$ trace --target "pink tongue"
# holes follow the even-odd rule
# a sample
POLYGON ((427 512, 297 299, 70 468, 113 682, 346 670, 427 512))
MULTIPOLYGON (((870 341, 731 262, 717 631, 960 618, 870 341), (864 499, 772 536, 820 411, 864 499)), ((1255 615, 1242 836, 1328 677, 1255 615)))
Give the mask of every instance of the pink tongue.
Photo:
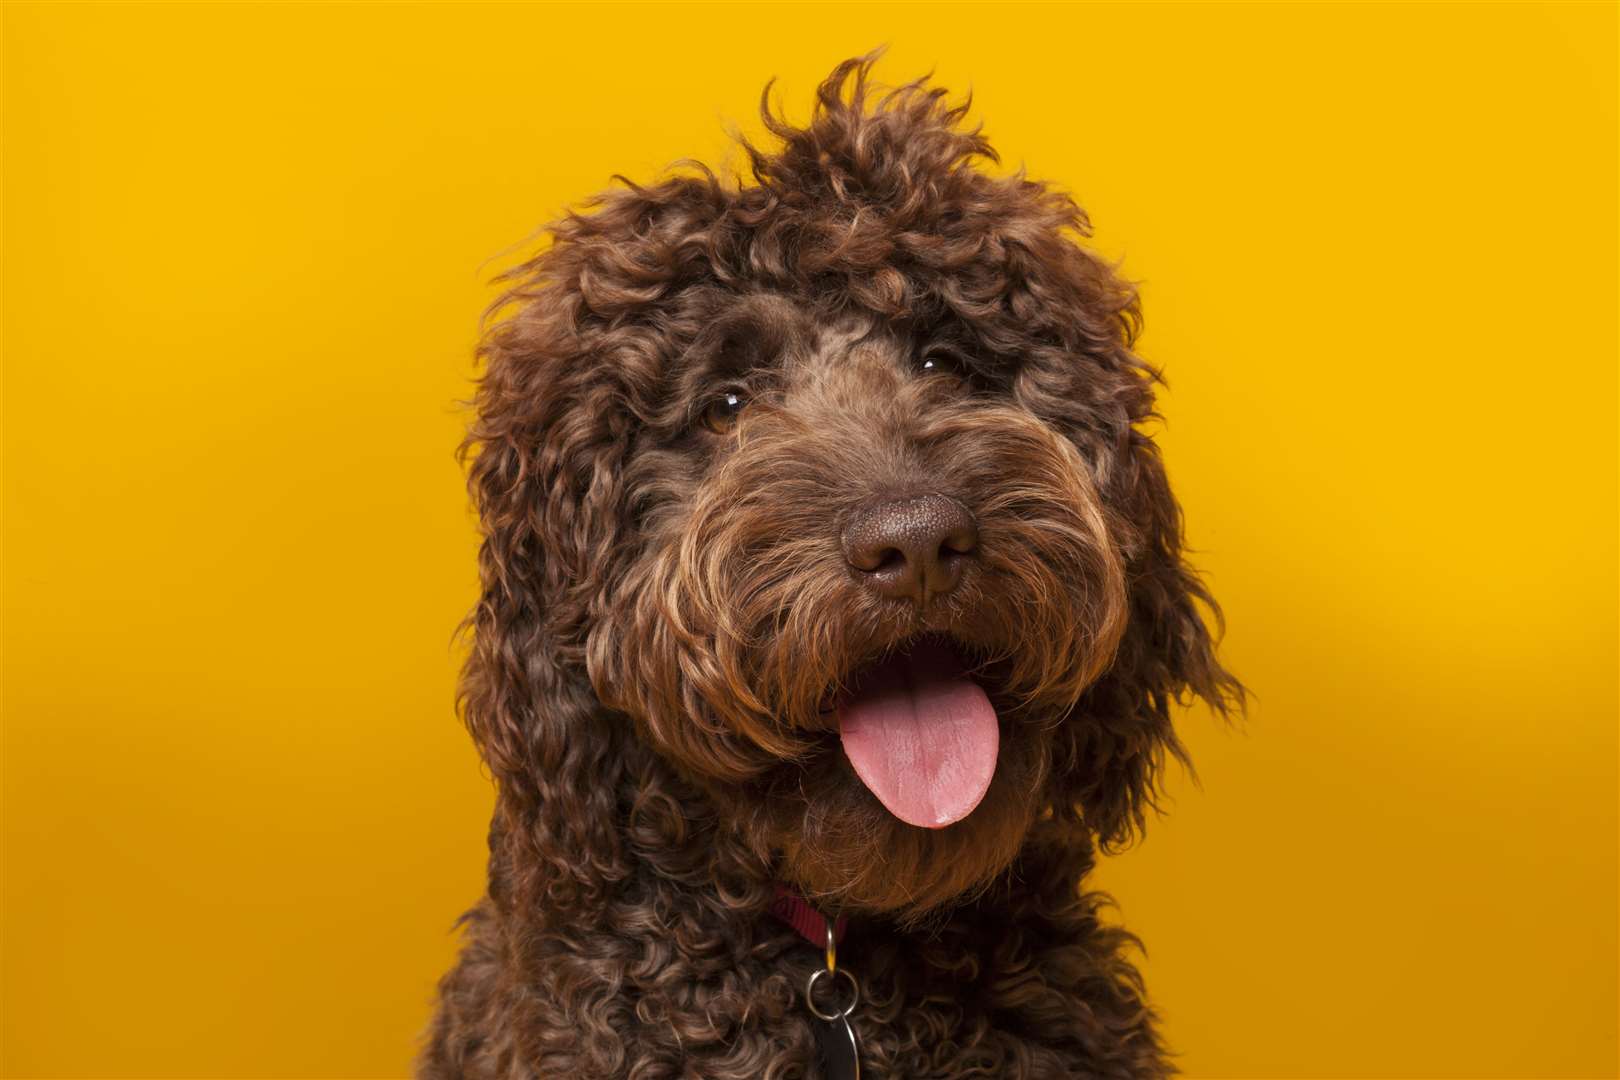
POLYGON ((843 748, 858 777, 896 818, 922 828, 943 828, 967 816, 978 805, 992 781, 999 749, 998 718, 985 692, 965 675, 963 664, 948 646, 926 641, 907 654, 892 657, 865 675, 838 710, 843 748))

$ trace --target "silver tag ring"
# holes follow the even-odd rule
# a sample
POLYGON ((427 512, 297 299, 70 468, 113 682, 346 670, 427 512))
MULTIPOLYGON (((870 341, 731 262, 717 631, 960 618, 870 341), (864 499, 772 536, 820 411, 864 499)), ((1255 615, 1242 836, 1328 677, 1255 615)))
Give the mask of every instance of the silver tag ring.
POLYGON ((859 1003, 859 991, 858 984, 854 977, 847 969, 835 972, 824 968, 812 972, 807 980, 805 993, 807 1005, 812 1014, 823 1021, 832 1022, 848 1017, 859 1003), (852 992, 849 1004, 842 1011, 830 1012, 823 1012, 815 1002, 814 988, 818 980, 823 976, 832 976, 835 980, 840 975, 847 980, 852 992))

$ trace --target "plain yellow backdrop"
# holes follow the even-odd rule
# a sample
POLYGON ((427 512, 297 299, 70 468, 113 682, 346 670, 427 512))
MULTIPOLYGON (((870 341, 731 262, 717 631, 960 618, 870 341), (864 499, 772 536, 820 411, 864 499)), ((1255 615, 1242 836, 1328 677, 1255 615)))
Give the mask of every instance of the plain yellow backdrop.
POLYGON ((1258 694, 1248 723, 1230 732, 1201 712, 1183 719, 1202 785, 1174 776, 1171 814, 1099 875, 1150 949, 1145 972, 1187 1073, 1205 1077, 1614 1077, 1617 1073, 1617 340, 1616 9, 1610 5, 658 7, 117 5, 5 4, 4 1072, 12 1076, 404 1076, 459 914, 480 894, 490 788, 452 712, 453 628, 475 595, 474 529, 453 455, 487 281, 544 221, 622 173, 644 179, 678 157, 726 159, 728 123, 754 133, 757 95, 770 75, 794 118, 836 60, 889 42, 879 73, 891 83, 929 70, 973 105, 1006 159, 1073 191, 1098 222, 1097 246, 1144 284, 1147 356, 1168 370, 1166 450, 1199 557, 1230 617, 1225 657, 1258 694))

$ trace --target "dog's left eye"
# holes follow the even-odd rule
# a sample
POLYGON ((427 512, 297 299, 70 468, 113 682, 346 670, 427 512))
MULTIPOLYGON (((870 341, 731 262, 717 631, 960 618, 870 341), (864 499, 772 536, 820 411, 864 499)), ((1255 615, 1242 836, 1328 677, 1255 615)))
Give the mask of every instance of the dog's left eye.
POLYGON ((926 374, 949 374, 959 376, 965 375, 967 366, 961 357, 953 353, 941 350, 935 350, 926 353, 919 357, 916 363, 917 371, 926 374))
POLYGON ((720 393, 705 409, 701 418, 704 425, 714 432, 723 434, 728 432, 735 426, 738 417, 746 405, 746 397, 740 389, 729 389, 720 393))

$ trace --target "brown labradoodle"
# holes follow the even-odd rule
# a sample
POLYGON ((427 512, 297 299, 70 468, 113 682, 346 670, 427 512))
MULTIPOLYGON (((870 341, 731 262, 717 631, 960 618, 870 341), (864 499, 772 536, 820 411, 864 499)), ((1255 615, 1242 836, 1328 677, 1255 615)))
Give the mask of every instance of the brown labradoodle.
POLYGON ((1182 755, 1170 714, 1193 695, 1224 711, 1243 695, 1211 651, 1212 601, 1181 555, 1180 514, 1155 445, 1137 426, 1152 417, 1155 372, 1131 351, 1140 316, 1133 288, 1078 243, 1089 223, 1069 197, 1018 175, 994 178, 974 166, 995 152, 924 79, 879 96, 868 92, 869 57, 842 63, 821 87, 807 127, 764 112, 778 149, 747 147, 751 177, 724 184, 706 170, 612 192, 552 227, 553 244, 515 272, 484 341, 469 476, 482 521, 481 588, 462 693, 467 724, 498 784, 486 897, 464 917, 465 951, 447 976, 419 1068, 423 1077, 1155 1077, 1171 1071, 1129 952, 1134 939, 1099 916, 1103 898, 1080 888, 1095 854, 1140 829, 1165 757, 1182 755))

